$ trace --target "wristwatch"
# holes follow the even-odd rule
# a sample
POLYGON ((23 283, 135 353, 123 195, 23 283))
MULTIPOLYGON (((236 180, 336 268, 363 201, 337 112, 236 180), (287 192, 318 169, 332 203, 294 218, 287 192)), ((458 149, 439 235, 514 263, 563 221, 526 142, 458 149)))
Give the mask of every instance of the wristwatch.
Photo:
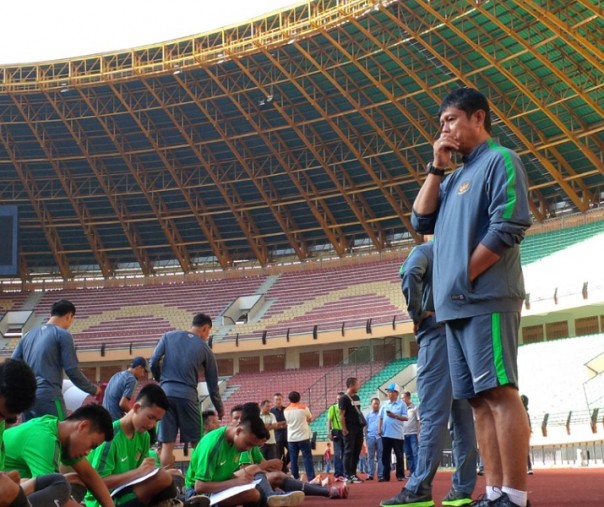
POLYGON ((431 174, 442 177, 445 175, 446 169, 438 168, 433 165, 432 162, 431 162, 427 164, 426 174, 431 174))

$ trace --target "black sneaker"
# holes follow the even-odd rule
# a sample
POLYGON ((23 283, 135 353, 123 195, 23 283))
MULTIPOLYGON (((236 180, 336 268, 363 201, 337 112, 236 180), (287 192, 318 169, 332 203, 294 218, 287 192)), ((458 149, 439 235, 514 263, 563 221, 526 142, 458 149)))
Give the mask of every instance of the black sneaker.
MULTIPOLYGON (((490 507, 522 507, 512 502, 507 494, 503 493, 498 499, 494 500, 487 504, 490 507)), ((526 507, 530 507, 530 502, 527 501, 526 507)), ((471 505, 474 506, 474 504, 471 505)))
POLYGON ((478 499, 471 503, 471 507, 488 507, 491 505, 491 501, 489 501, 485 493, 478 498, 478 499))
POLYGON ((404 488, 399 494, 389 499, 383 500, 380 502, 380 506, 399 507, 397 506, 416 507, 433 507, 435 504, 430 495, 418 495, 404 488))
POLYGON ((472 500, 471 496, 461 492, 451 489, 448 493, 446 497, 442 501, 442 506, 448 506, 457 507, 472 504, 472 500))
POLYGON ((210 507, 210 498, 204 495, 195 495, 184 501, 184 507, 210 507))
POLYGON ((347 482, 354 483, 362 483, 365 482, 356 475, 352 475, 347 478, 347 482))

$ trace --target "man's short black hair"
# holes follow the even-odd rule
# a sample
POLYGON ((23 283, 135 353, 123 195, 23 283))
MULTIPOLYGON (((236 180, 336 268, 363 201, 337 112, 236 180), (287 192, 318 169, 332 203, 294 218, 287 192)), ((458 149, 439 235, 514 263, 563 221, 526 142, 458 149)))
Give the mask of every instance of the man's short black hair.
POLYGON ((192 327, 201 327, 205 325, 209 325, 210 328, 212 328, 212 319, 207 315, 203 313, 199 313, 194 316, 192 323, 192 327))
POLYGON ((75 305, 71 302, 65 299, 61 299, 53 304, 51 308, 51 316, 55 316, 62 317, 68 314, 76 315, 76 310, 75 305))
POLYGON ((108 411, 103 406, 96 404, 91 404, 80 407, 65 419, 67 421, 80 421, 85 420, 89 421, 91 431, 97 433, 103 433, 105 437, 105 441, 110 441, 113 437, 113 421, 108 411))
POLYGON ((24 362, 20 360, 10 359, 6 359, 0 366, 0 397, 3 397, 6 409, 12 413, 17 414, 22 412, 27 409, 34 403, 36 392, 36 379, 33 370, 24 362))
POLYGON ((231 409, 230 413, 233 414, 233 412, 237 412, 235 411, 242 412, 243 410, 243 404, 238 404, 234 406, 231 409))
POLYGON ((300 393, 296 391, 293 391, 289 393, 288 398, 291 403, 297 403, 300 401, 301 397, 300 393))
POLYGON ((404 390, 403 395, 408 397, 411 398, 411 392, 407 391, 405 391, 404 390))
POLYGON ((169 401, 163 389, 158 384, 150 383, 141 389, 136 398, 136 402, 140 402, 142 407, 149 407, 154 405, 166 411, 169 409, 169 401))
POLYGON ((270 439, 270 434, 260 416, 260 409, 258 404, 253 402, 243 404, 241 418, 238 426, 244 427, 248 432, 253 434, 256 438, 266 440, 270 439))
POLYGON ((356 377, 348 377, 346 381, 346 387, 348 388, 354 385, 358 380, 356 377))
POLYGON ((209 409, 208 410, 204 410, 201 415, 202 415, 202 418, 204 421, 210 417, 215 416, 213 417, 217 417, 217 413, 215 410, 209 409))
POLYGON ((439 118, 447 108, 454 107, 465 112, 468 118, 477 111, 481 110, 485 111, 485 116, 484 125, 485 129, 489 134, 491 131, 491 125, 490 108, 487 97, 477 90, 469 87, 463 87, 449 93, 444 99, 441 104, 438 113, 439 118))

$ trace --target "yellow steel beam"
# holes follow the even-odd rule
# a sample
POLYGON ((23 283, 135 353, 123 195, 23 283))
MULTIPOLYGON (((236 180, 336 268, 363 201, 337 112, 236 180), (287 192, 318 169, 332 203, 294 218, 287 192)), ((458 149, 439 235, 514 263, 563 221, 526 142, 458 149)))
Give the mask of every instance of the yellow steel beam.
POLYGON ((39 198, 41 194, 38 188, 38 182, 26 166, 19 161, 19 157, 16 151, 16 143, 5 126, 0 125, 0 140, 13 164, 14 169, 18 175, 24 188, 46 238, 48 242, 49 246, 63 280, 70 280, 73 276, 67 256, 62 245, 61 239, 55 226, 53 217, 47 208, 43 200, 39 198))
POLYGON ((122 135, 117 121, 110 115, 102 115, 99 110, 95 108, 96 101, 90 99, 88 95, 93 93, 93 89, 87 88, 85 94, 83 90, 79 90, 82 99, 94 113, 103 130, 110 139, 144 195, 156 220, 160 225, 181 268, 185 272, 190 269, 191 263, 175 223, 169 215, 169 211, 159 192, 152 192, 153 187, 143 166, 140 162, 125 145, 128 136, 122 135))
MULTIPOLYGON (((271 209, 290 245, 300 261, 305 259, 309 256, 308 246, 304 237, 299 231, 295 218, 284 203, 275 185, 267 178, 258 179, 250 167, 250 163, 254 158, 252 154, 248 154, 248 158, 244 156, 235 147, 232 140, 223 134, 224 139, 228 141, 232 151, 237 154, 240 161, 252 181, 271 209), (263 188, 264 183, 269 189, 263 188)), ((255 118, 241 105, 240 101, 234 99, 233 95, 208 67, 205 72, 230 100, 233 105, 249 123, 284 170, 288 173, 295 185, 295 178, 291 178, 291 174, 289 166, 283 155, 276 145, 276 140, 282 149, 287 150, 277 133, 270 140, 267 134, 263 132, 255 118)), ((308 203, 312 202, 300 186, 299 190, 308 203)), ((229 124, 228 119, 223 116, 218 124, 229 124)), ((188 93, 193 98, 193 90, 187 86, 188 93)), ((244 147, 244 151, 248 151, 245 144, 241 143, 244 147)))
MULTIPOLYGON (((65 102, 45 93, 47 100, 52 106, 54 110, 70 133, 96 178, 111 206, 122 228, 130 246, 131 250, 139 265, 142 273, 146 276, 151 275, 153 271, 148 255, 133 223, 130 218, 128 208, 121 196, 122 189, 112 181, 110 173, 101 158, 92 156, 89 149, 92 144, 88 138, 89 134, 81 127, 80 122, 71 120, 65 110, 65 102)), ((95 219, 100 220, 99 216, 95 214, 95 219)))
MULTIPOLYGON (((391 14, 387 12, 401 27, 414 37, 414 39, 424 47, 427 52, 438 58, 441 65, 446 67, 450 73, 456 76, 459 81, 464 83, 469 86, 474 86, 474 83, 470 82, 462 71, 437 52, 429 43, 425 41, 422 35, 409 26, 399 17, 395 17, 391 14)), ((566 182, 558 170, 548 159, 538 152, 533 152, 535 156, 559 184, 580 211, 585 211, 589 203, 580 197, 572 186, 566 182)), ((463 32, 447 21, 440 13, 436 11, 427 3, 422 0, 417 1, 426 11, 430 13, 449 29, 453 30, 459 37, 463 39, 472 47, 472 43, 463 32)), ((529 147, 531 142, 522 131, 505 117, 496 104, 491 104, 494 113, 498 115, 502 121, 525 146, 529 147)), ((487 61, 492 61, 492 57, 475 45, 474 46, 487 61)), ((517 82, 514 76, 510 76, 511 81, 525 89, 526 87, 517 82)), ((440 35, 435 33, 446 44, 447 42, 440 35)), ((402 8, 406 8, 404 4, 399 4, 402 8)), ((496 62, 492 62, 494 66, 496 62)))
MULTIPOLYGON (((235 217, 247 212, 236 206, 228 192, 224 189, 228 184, 223 181, 219 181, 215 174, 217 166, 209 163, 199 148, 196 140, 188 133, 193 130, 188 124, 188 119, 182 114, 178 108, 169 108, 154 88, 145 79, 144 84, 148 91, 162 107, 165 113, 189 145, 213 182, 216 187, 221 193, 227 205, 235 217)), ((181 180, 180 188, 186 198, 192 212, 209 241, 211 247, 223 268, 232 265, 232 258, 218 228, 215 224, 199 194, 194 195, 192 191, 186 188, 181 180)), ((253 250, 266 262, 266 249, 264 245, 257 246, 257 240, 253 237, 260 234, 254 229, 253 234, 246 235, 247 240, 253 250)), ((247 223, 252 222, 251 216, 247 215, 240 223, 242 230, 247 229, 247 223)), ((178 84, 184 89, 188 96, 191 96, 190 92, 180 79, 178 84)), ((175 179, 180 179, 179 174, 174 174, 175 179)), ((241 202, 241 198, 237 196, 237 202, 241 202)))
POLYGON ((183 70, 224 61, 229 58, 257 53, 258 46, 274 48, 283 46, 289 41, 310 36, 317 32, 317 27, 334 28, 341 25, 343 16, 360 17, 366 15, 375 6, 381 4, 388 5, 394 0, 306 0, 290 8, 282 10, 236 25, 172 41, 125 50, 55 61, 29 64, 0 66, 0 91, 34 91, 44 89, 58 89, 102 82, 112 82, 183 70))
MULTIPOLYGON (((59 150, 40 122, 29 122, 28 117, 28 99, 24 94, 19 97, 11 95, 14 104, 28 123, 29 127, 40 147, 45 154, 48 162, 54 170, 72 207, 81 228, 104 278, 110 278, 114 273, 113 266, 105 250, 91 213, 84 199, 80 199, 71 174, 67 166, 57 161, 54 156, 59 150)), ((47 99, 54 102, 48 95, 47 99)))

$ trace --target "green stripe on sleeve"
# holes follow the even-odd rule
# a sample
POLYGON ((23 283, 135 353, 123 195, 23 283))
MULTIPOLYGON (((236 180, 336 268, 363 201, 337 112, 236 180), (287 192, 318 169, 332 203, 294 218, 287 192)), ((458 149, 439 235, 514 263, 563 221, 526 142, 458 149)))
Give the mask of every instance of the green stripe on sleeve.
POLYGON ((505 385, 510 383, 505 366, 503 355, 503 351, 501 331, 501 314, 497 312, 492 314, 491 319, 492 328, 491 330, 492 334, 493 356, 497 378, 500 385, 505 385))
POLYGON ((488 146, 498 152, 502 155, 507 176, 506 189, 506 201, 502 216, 505 219, 512 218, 517 199, 517 195, 515 187, 516 179, 516 171, 509 151, 498 145, 490 138, 488 141, 488 146))
POLYGON ((55 402, 55 407, 58 419, 61 421, 65 420, 65 414, 63 410, 62 404, 60 399, 55 399, 54 404, 55 402))

